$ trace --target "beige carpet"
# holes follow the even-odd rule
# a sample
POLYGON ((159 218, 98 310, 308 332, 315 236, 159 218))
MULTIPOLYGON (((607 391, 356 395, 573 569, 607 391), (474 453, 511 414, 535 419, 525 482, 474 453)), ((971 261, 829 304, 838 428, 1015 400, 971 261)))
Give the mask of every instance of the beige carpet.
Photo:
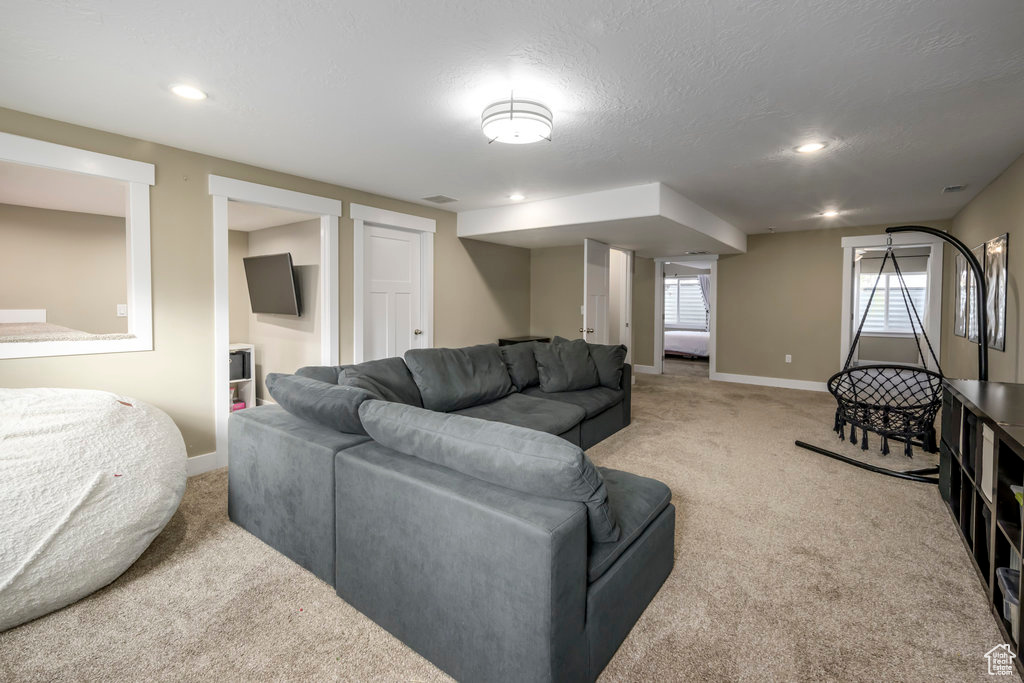
MULTIPOLYGON (((829 395, 710 382, 705 379, 640 375, 634 393, 634 424, 589 451, 596 463, 656 477, 670 484, 678 511, 675 570, 604 673, 605 681, 765 680, 784 681, 989 680, 982 653, 1002 641, 963 546, 934 486, 902 482, 850 467, 792 446, 796 437, 828 445, 833 407, 829 395)), ((139 562, 111 586, 68 608, 0 635, 0 680, 278 680, 425 681, 445 679, 439 671, 335 596, 332 589, 226 520, 226 472, 219 471, 191 480, 180 511, 139 562)))

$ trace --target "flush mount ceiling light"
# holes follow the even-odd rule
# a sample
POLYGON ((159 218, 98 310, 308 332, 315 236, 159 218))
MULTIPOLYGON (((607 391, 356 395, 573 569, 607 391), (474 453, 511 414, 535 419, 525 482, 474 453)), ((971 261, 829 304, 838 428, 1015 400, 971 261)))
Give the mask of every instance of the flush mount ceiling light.
POLYGON ((796 147, 795 151, 802 154, 808 154, 817 152, 823 150, 828 144, 824 142, 809 142, 796 147))
POLYGON ((839 216, 840 211, 835 209, 829 209, 821 212, 820 216, 827 218, 831 218, 839 216))
POLYGON ((525 197, 522 193, 514 193, 509 195, 508 199, 515 201, 520 201, 526 198, 525 197))
POLYGON ((511 94, 509 99, 493 103, 484 109, 481 118, 483 132, 490 142, 500 142, 510 144, 527 144, 546 140, 550 141, 553 124, 553 118, 551 110, 541 103, 532 100, 516 99, 511 94))
POLYGON ((192 100, 203 100, 207 98, 207 94, 195 87, 184 84, 176 84, 171 87, 172 92, 182 98, 192 100))

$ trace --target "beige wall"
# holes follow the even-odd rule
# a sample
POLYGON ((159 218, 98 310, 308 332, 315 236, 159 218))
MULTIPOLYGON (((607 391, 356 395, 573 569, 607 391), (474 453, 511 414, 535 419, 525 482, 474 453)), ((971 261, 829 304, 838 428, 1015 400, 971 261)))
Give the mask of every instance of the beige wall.
POLYGON ((525 250, 457 239, 453 213, 139 140, 0 108, 0 131, 146 162, 156 165, 156 184, 151 191, 151 215, 154 351, 148 352, 8 360, 0 360, 0 386, 17 387, 47 385, 108 390, 136 397, 166 410, 181 429, 190 456, 215 450, 213 399, 213 298, 212 203, 208 194, 208 173, 343 200, 345 216, 340 223, 340 335, 339 354, 344 363, 352 359, 352 270, 353 248, 349 204, 353 202, 430 218, 438 221, 435 239, 435 344, 456 346, 521 333, 529 326, 529 253, 525 250))
MULTIPOLYGON (((530 253, 531 302, 530 315, 530 334, 552 336, 556 335, 571 339, 580 338, 579 330, 583 321, 581 310, 583 302, 584 250, 582 246, 533 249, 530 253)), ((652 259, 634 257, 632 304, 632 364, 653 365, 653 335, 654 263, 652 259)))
POLYGON ((320 233, 319 218, 295 223, 248 232, 248 256, 257 256, 290 252, 296 273, 300 295, 301 313, 300 317, 262 313, 252 314, 246 289, 236 294, 231 290, 232 299, 242 298, 247 313, 248 323, 246 338, 231 340, 255 345, 256 369, 256 394, 258 402, 262 403, 270 398, 265 385, 266 375, 274 372, 291 373, 303 366, 320 364, 321 305, 320 296, 320 233))
POLYGON ((654 330, 655 264, 653 259, 636 257, 634 261, 633 302, 633 319, 634 323, 633 338, 633 364, 638 365, 654 365, 654 330))
MULTIPOLYGON (((749 235, 746 254, 719 257, 717 287, 716 368, 718 372, 822 382, 839 369, 842 285, 842 238, 850 235, 881 234, 887 225, 749 235), (785 354, 792 354, 792 364, 785 363, 785 354)), ((918 224, 947 229, 948 221, 926 221, 918 224)))
POLYGON ((229 265, 229 337, 231 342, 248 343, 249 327, 249 319, 251 312, 244 269, 243 258, 249 255, 249 233, 244 231, 229 230, 228 237, 229 265))
POLYGON ((434 245, 435 255, 435 331, 434 344, 438 347, 455 347, 472 344, 495 343, 499 337, 528 335, 531 324, 531 258, 529 250, 456 237, 455 214, 448 214, 449 219, 439 223, 434 245))
POLYGON ((549 336, 557 335, 569 339, 581 338, 579 331, 583 321, 581 310, 583 302, 584 250, 581 246, 555 247, 530 250, 530 276, 531 280, 530 295, 530 334, 549 336))
POLYGON ((0 309, 47 309, 47 322, 92 333, 127 333, 127 318, 116 316, 117 305, 127 303, 125 218, 0 204, 0 309))
MULTIPOLYGON (((1020 314, 1022 280, 1020 275, 1024 270, 1024 156, 1015 162, 954 217, 951 232, 972 248, 1003 233, 1009 233, 1006 339, 1005 351, 989 349, 989 379, 993 381, 1024 382, 1024 346, 1021 341, 1024 330, 1024 321, 1020 314)), ((949 377, 977 378, 977 345, 953 334, 953 320, 955 283, 954 250, 947 246, 944 262, 944 281, 942 357, 943 369, 949 377)))

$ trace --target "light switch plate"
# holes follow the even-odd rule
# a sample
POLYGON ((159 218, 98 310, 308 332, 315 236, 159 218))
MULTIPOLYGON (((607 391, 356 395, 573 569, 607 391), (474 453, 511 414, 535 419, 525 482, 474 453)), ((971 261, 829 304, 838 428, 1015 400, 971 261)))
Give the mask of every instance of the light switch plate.
POLYGON ((127 304, 117 304, 116 311, 117 317, 127 317, 127 304))
POLYGON ((788 363, 792 363, 792 355, 788 354, 787 354, 785 356, 785 361, 788 365, 788 363))

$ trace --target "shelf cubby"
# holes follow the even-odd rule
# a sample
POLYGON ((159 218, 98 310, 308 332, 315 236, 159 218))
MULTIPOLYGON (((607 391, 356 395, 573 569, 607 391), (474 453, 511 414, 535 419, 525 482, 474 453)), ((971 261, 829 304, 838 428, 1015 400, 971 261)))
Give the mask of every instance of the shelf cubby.
MULTIPOLYGON (((1024 485, 1024 385, 964 380, 946 380, 942 405, 940 453, 940 493, 961 533, 966 548, 985 590, 998 626, 1005 639, 1016 652, 1018 641, 1012 636, 1017 626, 1004 617, 1004 594, 998 580, 998 569, 1019 569, 1024 541, 1021 508, 1011 487, 1024 485)), ((1019 674, 1024 675, 1024 664, 1019 656, 1014 660, 1019 674)))

